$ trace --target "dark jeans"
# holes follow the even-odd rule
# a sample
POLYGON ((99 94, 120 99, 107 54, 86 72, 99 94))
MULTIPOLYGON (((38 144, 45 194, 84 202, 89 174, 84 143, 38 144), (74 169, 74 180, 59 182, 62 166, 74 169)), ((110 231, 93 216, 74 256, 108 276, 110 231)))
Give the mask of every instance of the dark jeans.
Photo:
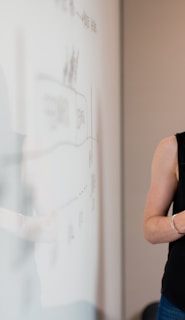
POLYGON ((184 312, 178 308, 173 305, 167 298, 162 295, 161 298, 158 310, 157 320, 185 320, 185 312, 184 312))

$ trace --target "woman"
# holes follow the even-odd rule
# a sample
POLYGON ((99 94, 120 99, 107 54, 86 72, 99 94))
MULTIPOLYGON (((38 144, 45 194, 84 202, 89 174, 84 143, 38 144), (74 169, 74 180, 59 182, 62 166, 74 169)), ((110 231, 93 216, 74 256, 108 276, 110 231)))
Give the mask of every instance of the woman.
POLYGON ((151 181, 146 201, 144 216, 144 234, 146 239, 152 244, 167 242, 169 243, 169 249, 168 258, 166 263, 162 280, 161 297, 158 313, 158 320, 181 320, 185 319, 185 233, 185 133, 181 133, 174 136, 168 137, 162 140, 157 147, 153 158, 151 172, 151 181), (173 215, 168 215, 168 210, 173 202, 173 215))

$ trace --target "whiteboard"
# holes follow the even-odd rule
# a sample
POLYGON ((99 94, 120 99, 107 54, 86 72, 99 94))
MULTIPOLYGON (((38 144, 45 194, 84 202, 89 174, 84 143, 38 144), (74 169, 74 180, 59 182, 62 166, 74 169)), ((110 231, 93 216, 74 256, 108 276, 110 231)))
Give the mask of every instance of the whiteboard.
POLYGON ((114 301, 109 293, 117 280, 116 298, 119 302, 121 295, 121 284, 120 221, 121 217, 120 196, 120 147, 119 114, 120 110, 119 57, 119 2, 107 2, 71 0, 8 0, 0 2, 0 80, 1 124, 0 155, 1 159, 0 212, 0 232, 1 242, 0 249, 4 258, 1 268, 2 297, 0 304, 0 317, 5 320, 11 319, 62 319, 96 319, 99 311, 119 320, 120 310, 116 312, 118 302, 114 301), (106 264, 111 264, 112 256, 116 260, 118 275, 111 283, 109 279, 111 270, 106 264), (108 31, 109 18, 113 11, 117 21, 110 35, 108 31), (106 170, 110 173, 110 187, 106 192, 106 170), (107 232, 111 227, 111 251, 107 252, 109 246, 110 236, 107 232), (112 146, 115 151, 107 160, 112 146), (114 206, 114 216, 108 212, 114 206), (113 42, 115 46, 113 56, 111 54, 113 42), (109 299, 113 308, 109 311, 109 299))

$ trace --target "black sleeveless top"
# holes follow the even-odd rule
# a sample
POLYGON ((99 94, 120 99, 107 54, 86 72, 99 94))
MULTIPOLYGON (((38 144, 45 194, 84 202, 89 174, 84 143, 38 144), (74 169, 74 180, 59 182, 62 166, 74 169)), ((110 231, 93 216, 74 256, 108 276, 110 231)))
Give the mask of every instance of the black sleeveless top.
MULTIPOLYGON (((165 266, 164 273, 162 280, 162 294, 166 296, 169 301, 182 310, 185 311, 185 235, 183 237, 177 240, 170 243, 169 244, 168 258, 165 266)), ((173 201, 173 214, 176 214, 184 210, 185 210, 185 132, 176 134, 177 141, 178 147, 178 156, 179 176, 179 180, 176 192, 173 201)))

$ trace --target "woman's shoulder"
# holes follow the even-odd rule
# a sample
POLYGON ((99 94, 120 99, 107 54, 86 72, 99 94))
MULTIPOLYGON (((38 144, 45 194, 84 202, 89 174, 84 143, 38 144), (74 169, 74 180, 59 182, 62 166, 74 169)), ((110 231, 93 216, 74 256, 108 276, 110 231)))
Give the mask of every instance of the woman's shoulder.
POLYGON ((172 136, 168 136, 160 140, 159 145, 158 143, 157 149, 160 149, 161 151, 170 152, 176 152, 177 150, 177 140, 176 135, 170 135, 172 136))
POLYGON ((172 136, 168 136, 160 140, 160 141, 158 144, 154 153, 153 162, 153 164, 157 164, 157 168, 159 164, 162 168, 163 166, 167 168, 176 168, 177 164, 177 140, 176 135, 170 135, 172 136))

